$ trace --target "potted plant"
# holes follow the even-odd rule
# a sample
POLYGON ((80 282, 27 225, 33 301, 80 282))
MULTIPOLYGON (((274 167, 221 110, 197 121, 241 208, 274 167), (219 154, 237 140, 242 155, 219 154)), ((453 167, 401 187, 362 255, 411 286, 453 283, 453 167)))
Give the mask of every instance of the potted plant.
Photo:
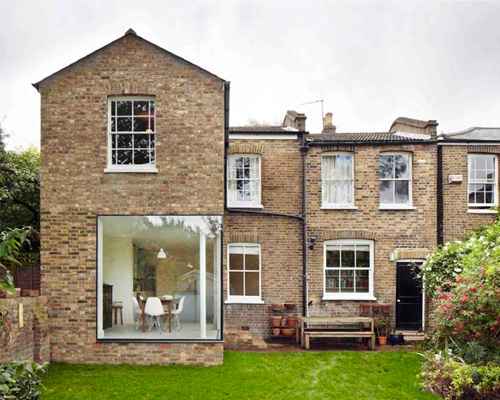
POLYGON ((391 304, 382 304, 381 307, 382 313, 385 315, 389 315, 391 306, 389 305, 391 304))
POLYGON ((387 344, 387 338, 389 325, 389 321, 387 317, 383 316, 376 319, 376 327, 378 339, 380 345, 383 346, 387 344))
POLYGON ((282 317, 281 322, 281 327, 283 327, 287 326, 287 319, 284 317, 282 317))
POLYGON ((381 307, 380 304, 373 304, 372 307, 374 313, 376 313, 380 312, 381 307))
POLYGON ((281 330, 284 337, 289 338, 290 338, 294 336, 296 331, 295 330, 294 328, 282 328, 281 330))
POLYGON ((392 332, 389 336, 389 340, 392 346, 400 345, 404 345, 405 343, 404 337, 403 333, 399 332, 399 333, 392 332))
POLYGON ((361 315, 364 316, 369 316, 371 307, 372 306, 368 303, 361 303, 360 305, 361 311, 361 315))
POLYGON ((295 317, 289 317, 287 320, 288 327, 289 325, 290 327, 295 328, 297 324, 297 318, 295 317))
POLYGON ((272 316, 271 319, 271 325, 274 327, 279 327, 281 325, 281 321, 282 317, 280 316, 272 316))
POLYGON ((280 335, 281 329, 279 328, 274 328, 272 329, 273 335, 274 336, 276 337, 280 335))

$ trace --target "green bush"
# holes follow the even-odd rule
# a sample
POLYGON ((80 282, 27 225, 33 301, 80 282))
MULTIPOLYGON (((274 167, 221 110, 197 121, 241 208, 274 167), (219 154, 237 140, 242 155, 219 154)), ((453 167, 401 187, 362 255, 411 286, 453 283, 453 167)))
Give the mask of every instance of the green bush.
POLYGON ((467 364, 457 360, 445 360, 437 356, 434 360, 430 360, 424 364, 422 375, 423 388, 429 391, 438 394, 447 400, 496 400, 500 399, 500 366, 491 363, 483 366, 467 364))
POLYGON ((13 362, 11 363, 0 364, 0 398, 5 400, 9 399, 24 400, 40 400, 44 388, 41 382, 41 376, 45 371, 45 365, 41 365, 31 362, 13 362))

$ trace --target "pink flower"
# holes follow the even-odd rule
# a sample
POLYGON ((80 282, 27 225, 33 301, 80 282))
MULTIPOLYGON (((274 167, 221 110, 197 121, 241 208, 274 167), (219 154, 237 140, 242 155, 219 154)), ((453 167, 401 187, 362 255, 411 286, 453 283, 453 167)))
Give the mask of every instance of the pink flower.
POLYGON ((476 292, 477 290, 475 287, 471 286, 469 286, 468 290, 472 292, 476 292))

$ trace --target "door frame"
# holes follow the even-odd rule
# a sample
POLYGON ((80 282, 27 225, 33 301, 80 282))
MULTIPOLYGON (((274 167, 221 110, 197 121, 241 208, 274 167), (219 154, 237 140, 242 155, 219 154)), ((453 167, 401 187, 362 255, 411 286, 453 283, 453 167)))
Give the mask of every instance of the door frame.
MULTIPOLYGON (((426 318, 425 320, 426 313, 425 290, 425 276, 424 276, 422 284, 421 294, 422 298, 422 331, 425 332, 426 326, 426 318)), ((414 263, 418 262, 423 264, 425 261, 425 259, 417 258, 413 259, 397 259, 396 262, 396 308, 397 306, 397 268, 398 268, 397 264, 400 263, 414 263)), ((397 314, 395 309, 395 313, 396 325, 397 323, 397 314)))

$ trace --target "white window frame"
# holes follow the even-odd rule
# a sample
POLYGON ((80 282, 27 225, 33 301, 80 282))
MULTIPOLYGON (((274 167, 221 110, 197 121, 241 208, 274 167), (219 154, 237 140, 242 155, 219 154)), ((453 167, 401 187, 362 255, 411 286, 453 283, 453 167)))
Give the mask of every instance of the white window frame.
POLYGON ((227 164, 228 171, 226 181, 227 179, 226 185, 228 196, 228 202, 227 206, 230 208, 263 208, 261 203, 262 191, 262 159, 261 155, 257 154, 243 154, 232 154, 228 155, 227 164), (254 158, 258 160, 258 177, 254 178, 250 177, 250 181, 254 180, 258 181, 258 195, 256 199, 252 201, 229 201, 230 193, 230 185, 229 170, 231 167, 231 160, 243 157, 254 158))
POLYGON ((323 300, 376 300, 374 293, 374 241, 365 239, 336 239, 334 240, 329 240, 324 242, 323 249, 323 300), (368 245, 370 248, 370 257, 369 280, 369 291, 366 293, 336 293, 326 292, 326 270, 345 270, 348 268, 327 268, 327 247, 337 245, 368 245))
MULTIPOLYGON (((257 304, 265 304, 262 300, 262 252, 260 244, 256 243, 240 242, 242 243, 232 243, 228 244, 227 261, 227 299, 226 303, 257 304), (231 247, 243 247, 245 252, 245 248, 250 247, 258 248, 259 254, 259 267, 258 271, 259 277, 259 296, 230 295, 230 272, 243 272, 243 288, 245 288, 245 270, 230 270, 230 254, 231 247)), ((251 271, 256 271, 250 273, 257 273, 256 269, 251 271)), ((245 260, 245 257, 242 258, 245 260)))
POLYGON ((490 211, 489 209, 496 207, 498 204, 498 158, 496 154, 474 153, 469 153, 467 159, 468 159, 467 188, 467 203, 469 211, 476 212, 486 212, 490 211), (495 176, 494 177, 493 182, 487 182, 485 179, 484 182, 474 180, 474 181, 471 180, 472 164, 471 159, 478 156, 488 156, 493 158, 493 162, 494 164, 493 168, 495 176), (470 195, 469 186, 471 184, 493 184, 493 203, 469 203, 469 193, 470 195))
POLYGON ((357 209, 354 204, 355 194, 355 170, 354 166, 355 160, 353 152, 326 152, 322 153, 321 166, 321 177, 322 189, 321 193, 322 199, 322 209, 357 209), (352 161, 351 166, 352 179, 341 179, 344 180, 352 181, 351 200, 347 203, 339 203, 325 202, 323 201, 325 192, 325 181, 335 181, 339 179, 331 179, 325 180, 324 175, 324 162, 323 162, 326 157, 332 157, 345 155, 350 156, 352 161))
MULTIPOLYGON (((395 209, 408 210, 417 208, 413 206, 413 189, 412 191, 413 183, 413 154, 410 152, 379 152, 378 164, 379 184, 379 210, 390 209, 388 210, 395 209), (383 156, 396 156, 398 155, 405 155, 409 157, 409 178, 395 178, 395 173, 393 178, 380 178, 380 158, 383 156), (409 181, 408 199, 408 203, 381 203, 380 183, 383 181, 399 181, 397 180, 405 181, 409 181)), ((396 197, 395 191, 397 186, 394 183, 394 200, 396 197)))
MULTIPOLYGON (((154 173, 158 172, 156 165, 157 153, 157 123, 156 113, 157 107, 156 98, 153 96, 114 96, 108 98, 107 107, 107 166, 104 170, 105 173, 125 173, 129 172, 138 173, 154 173), (154 114, 154 121, 155 129, 148 134, 155 134, 155 146, 154 144, 155 159, 154 163, 146 164, 137 164, 139 165, 129 164, 121 165, 112 163, 112 134, 120 134, 135 133, 133 132, 112 132, 111 129, 112 125, 111 110, 111 105, 112 101, 155 101, 154 114)), ((132 117, 133 115, 133 106, 132 108, 132 117)))

